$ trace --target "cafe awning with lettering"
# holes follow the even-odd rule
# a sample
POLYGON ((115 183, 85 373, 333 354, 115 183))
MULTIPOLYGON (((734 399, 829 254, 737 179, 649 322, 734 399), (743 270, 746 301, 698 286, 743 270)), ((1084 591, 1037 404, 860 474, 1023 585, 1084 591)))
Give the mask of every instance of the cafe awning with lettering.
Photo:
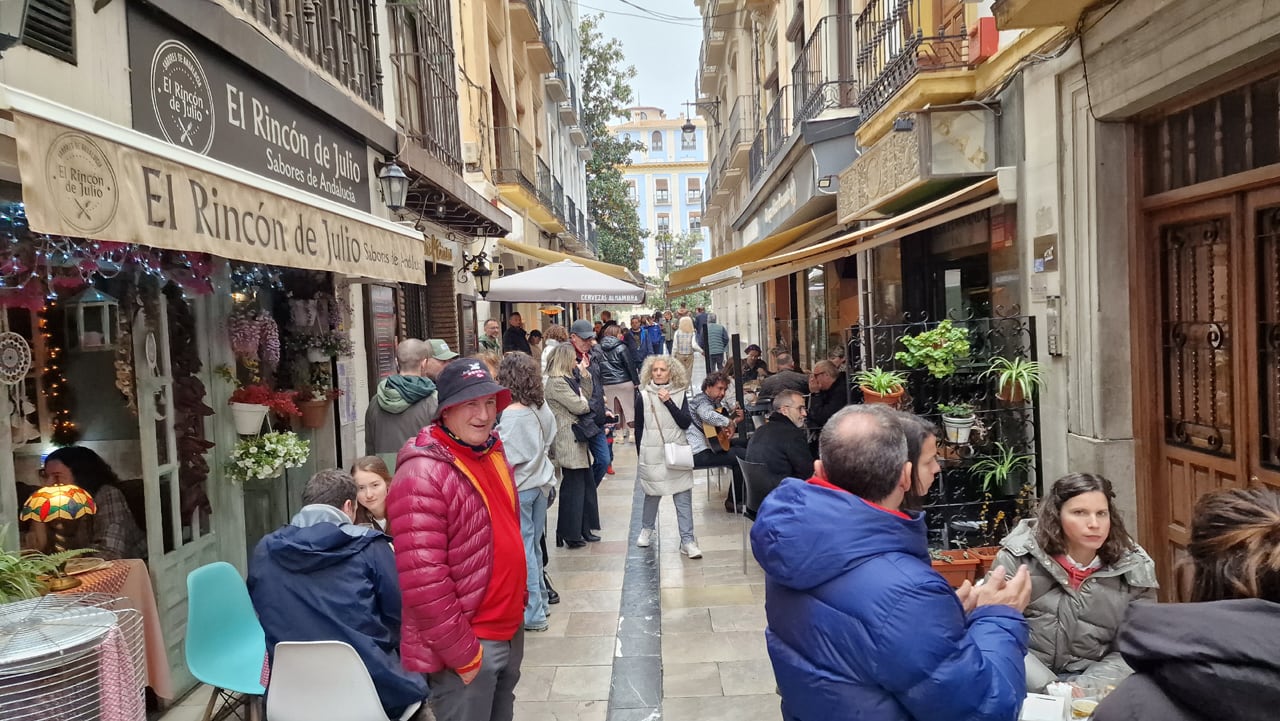
POLYGON ((208 253, 234 260, 414 283, 423 283, 424 245, 421 233, 268 178, 8 86, 0 85, 0 110, 14 120, 23 197, 30 226, 36 232, 140 244, 165 249, 208 253))

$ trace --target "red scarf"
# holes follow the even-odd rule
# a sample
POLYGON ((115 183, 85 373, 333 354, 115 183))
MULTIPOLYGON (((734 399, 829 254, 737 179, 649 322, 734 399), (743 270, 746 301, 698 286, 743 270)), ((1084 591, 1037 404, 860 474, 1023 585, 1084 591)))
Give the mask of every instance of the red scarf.
POLYGON ((1083 582, 1097 571, 1101 569, 1101 565, 1092 568, 1082 569, 1064 554, 1053 557, 1067 573, 1069 582, 1072 589, 1079 589, 1083 582))

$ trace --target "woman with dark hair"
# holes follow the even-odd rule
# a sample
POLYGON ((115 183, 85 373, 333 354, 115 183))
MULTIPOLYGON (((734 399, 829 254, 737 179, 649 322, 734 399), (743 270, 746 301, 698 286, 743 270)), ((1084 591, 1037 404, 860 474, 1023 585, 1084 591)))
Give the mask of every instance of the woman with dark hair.
POLYGON ((1191 604, 1138 604, 1131 608, 1116 645, 1135 673, 1102 702, 1092 718, 1096 721, 1268 721, 1280 715, 1280 645, 1276 642, 1280 619, 1280 496, 1273 489, 1228 489, 1202 496, 1195 506, 1187 551, 1192 565, 1191 604))
POLYGON ((95 452, 87 447, 69 446, 50 452, 41 471, 43 486, 73 484, 82 488, 92 496, 97 508, 93 521, 93 545, 104 559, 131 558, 147 558, 146 536, 136 523, 125 496, 119 487, 121 482, 111 467, 95 452))
POLYGON ((552 444, 556 437, 557 421, 544 396, 544 390, 538 361, 524 353, 510 353, 501 360, 497 381, 512 392, 512 403, 503 412, 497 426, 497 430, 512 468, 518 494, 521 517, 521 528, 526 556, 528 597, 526 601, 524 628, 528 631, 544 631, 548 629, 547 614, 548 591, 544 583, 542 550, 540 540, 545 531, 547 510, 555 488, 554 468, 549 457, 552 444))
POLYGON ((353 464, 351 474, 356 483, 358 491, 356 513, 353 523, 382 531, 390 535, 391 531, 386 515, 386 502, 392 480, 392 475, 385 461, 379 456, 370 455, 359 458, 353 464))
MULTIPOLYGON (((938 459, 937 428, 931 423, 917 415, 901 411, 893 410, 907 440, 908 456, 911 460, 915 477, 913 485, 905 494, 901 510, 912 511, 922 510, 924 499, 941 469, 938 459)), ((876 406, 888 410, 889 406, 876 406)))
POLYGON ((1024 519, 1003 541, 994 565, 1013 570, 1027 564, 1032 578, 1032 600, 1024 612, 1030 628, 1026 670, 1027 690, 1038 691, 1057 679, 1078 674, 1126 675, 1131 672, 1113 645, 1131 601, 1154 598, 1157 585, 1153 560, 1129 535, 1115 507, 1111 481, 1099 475, 1073 472, 1057 480, 1040 504, 1037 519, 1024 519))

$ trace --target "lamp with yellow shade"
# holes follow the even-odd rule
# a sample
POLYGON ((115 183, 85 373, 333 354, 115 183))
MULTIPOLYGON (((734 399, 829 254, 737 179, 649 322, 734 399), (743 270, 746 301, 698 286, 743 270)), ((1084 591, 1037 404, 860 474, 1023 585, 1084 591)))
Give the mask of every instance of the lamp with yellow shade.
MULTIPOLYGON (((52 533, 52 549, 44 548, 39 550, 46 552, 62 553, 70 549, 72 537, 77 536, 76 527, 81 520, 93 516, 96 512, 96 505, 91 495, 81 487, 71 484, 41 487, 25 501, 19 517, 19 521, 33 521, 41 524, 52 533)), ((78 579, 62 576, 59 568, 59 576, 50 581, 51 590, 58 591, 81 585, 78 579)))

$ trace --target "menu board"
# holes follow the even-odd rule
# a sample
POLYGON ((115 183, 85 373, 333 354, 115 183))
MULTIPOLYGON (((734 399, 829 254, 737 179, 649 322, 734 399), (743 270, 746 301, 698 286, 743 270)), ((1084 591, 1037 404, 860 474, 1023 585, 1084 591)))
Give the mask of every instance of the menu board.
POLYGON ((397 373, 395 350, 397 343, 396 332, 397 328, 395 290, 390 287, 378 285, 367 285, 368 328, 369 350, 371 357, 372 386, 385 377, 397 373))

